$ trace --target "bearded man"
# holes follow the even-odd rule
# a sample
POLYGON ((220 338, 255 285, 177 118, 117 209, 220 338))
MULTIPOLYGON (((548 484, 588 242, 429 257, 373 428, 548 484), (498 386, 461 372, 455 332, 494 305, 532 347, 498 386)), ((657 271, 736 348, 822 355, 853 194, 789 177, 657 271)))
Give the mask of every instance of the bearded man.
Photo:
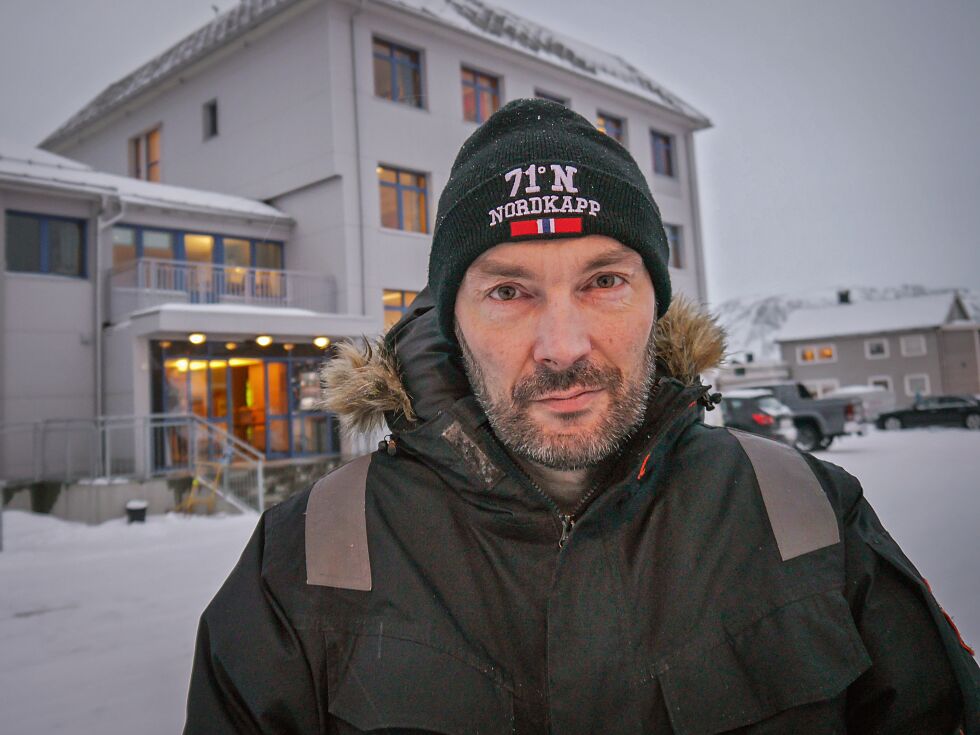
POLYGON ((375 453, 353 461, 265 514, 238 565, 202 617, 188 707, 187 733, 359 733, 363 732, 506 733, 942 733, 977 732, 977 666, 912 565, 877 520, 855 479, 839 468, 766 439, 702 424, 700 414, 714 402, 697 376, 721 359, 725 339, 709 317, 671 293, 664 227, 645 178, 626 150, 569 109, 542 100, 517 100, 498 111, 463 144, 439 204, 426 290, 380 345, 365 351, 347 345, 323 373, 327 405, 361 430, 384 418, 392 433, 375 453))

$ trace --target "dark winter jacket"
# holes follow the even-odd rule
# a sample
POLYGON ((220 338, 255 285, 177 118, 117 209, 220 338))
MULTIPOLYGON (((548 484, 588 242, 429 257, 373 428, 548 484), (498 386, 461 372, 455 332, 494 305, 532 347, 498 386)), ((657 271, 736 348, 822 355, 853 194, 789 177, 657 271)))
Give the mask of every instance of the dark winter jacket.
POLYGON ((333 401, 359 424, 386 410, 393 437, 384 448, 361 460, 335 488, 360 482, 364 505, 354 513, 365 524, 368 556, 351 562, 351 583, 310 584, 306 528, 318 528, 307 490, 265 513, 237 566, 202 616, 188 704, 187 733, 358 733, 362 732, 509 733, 908 733, 977 733, 978 669, 912 565, 877 520, 857 480, 838 467, 765 440, 706 426, 698 419, 705 392, 696 375, 719 359, 724 340, 711 320, 680 300, 660 322, 658 378, 643 428, 595 487, 589 502, 570 520, 518 468, 494 438, 451 349, 440 340, 425 298, 388 336, 387 346, 363 354, 351 349, 326 371, 333 401))

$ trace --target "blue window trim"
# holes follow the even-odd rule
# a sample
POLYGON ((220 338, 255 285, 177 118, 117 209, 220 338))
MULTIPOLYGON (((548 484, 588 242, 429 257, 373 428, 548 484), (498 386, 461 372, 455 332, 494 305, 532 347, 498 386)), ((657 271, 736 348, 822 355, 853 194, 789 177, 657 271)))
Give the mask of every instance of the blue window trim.
POLYGON ((674 138, 672 135, 655 130, 651 130, 651 141, 653 156, 653 167, 656 174, 672 178, 676 178, 676 164, 674 146, 674 138))
POLYGON ((670 266, 679 269, 684 268, 682 227, 678 225, 664 223, 664 228, 669 247, 668 262, 670 266))
POLYGON ((378 181, 380 186, 395 189, 396 195, 398 230, 414 232, 425 234, 429 232, 428 214, 429 202, 427 191, 427 176, 420 172, 397 168, 379 163, 379 167, 395 173, 395 182, 386 182, 379 177, 378 181), (422 231, 406 230, 404 218, 403 191, 421 193, 425 198, 425 217, 422 231), (422 178, 423 186, 406 185, 400 182, 400 177, 403 173, 422 178))
POLYGON ((418 292, 412 292, 416 294, 412 301, 406 304, 406 295, 407 291, 402 289, 384 289, 383 291, 400 293, 400 303, 397 305, 384 304, 384 312, 397 313, 401 316, 403 316, 410 310, 411 306, 418 294, 418 292))
POLYGON ((380 53, 373 49, 373 58, 384 61, 388 64, 389 70, 392 94, 392 101, 420 108, 423 108, 423 88, 421 54, 418 50, 397 44, 377 37, 372 37, 372 50, 376 44, 386 47, 388 53, 380 53), (412 94, 405 96, 399 86, 398 66, 403 66, 419 73, 419 90, 411 90, 412 94), (396 54, 397 50, 414 57, 414 61, 399 59, 396 54))
POLYGON ((87 264, 87 248, 88 224, 87 219, 64 216, 43 214, 18 210, 5 210, 5 218, 4 227, 6 227, 6 217, 12 215, 29 218, 39 221, 40 229, 40 271, 9 271, 5 262, 4 267, 6 272, 15 273, 31 273, 83 280, 87 280, 88 276, 87 264), (78 225, 80 229, 80 274, 74 274, 54 273, 50 271, 50 245, 48 237, 48 224, 51 221, 69 222, 78 225))
MULTIPOLYGON (((329 424, 339 421, 337 416, 330 412, 318 410, 311 411, 299 409, 294 400, 292 385, 295 363, 304 362, 316 363, 318 358, 306 356, 271 356, 254 358, 262 361, 265 398, 266 441, 263 453, 269 458, 323 456, 324 452, 300 452, 295 450, 294 422, 308 418, 326 417, 328 445, 326 455, 340 453, 340 447, 332 445, 334 433, 329 424), (270 414, 268 366, 275 361, 287 363, 287 414, 270 414), (270 451, 271 432, 267 425, 274 420, 286 420, 288 429, 289 449, 286 453, 270 451)), ((206 360, 219 359, 229 360, 229 356, 208 344, 204 354, 192 355, 182 350, 169 350, 160 346, 161 367, 170 359, 206 360)), ((233 418, 231 414, 231 401, 227 402, 228 411, 226 416, 213 415, 210 397, 212 393, 211 369, 207 369, 206 381, 208 422, 217 424, 230 435, 234 433, 233 418)), ((165 370, 161 369, 159 381, 160 397, 163 406, 167 405, 168 384, 165 370)), ((231 390, 231 366, 226 364, 226 387, 231 390)), ((188 369, 185 379, 185 393, 190 396, 190 372, 188 369)))
POLYGON ((494 111, 486 111, 481 109, 481 92, 485 91, 491 93, 495 99, 499 109, 500 95, 499 89, 500 87, 498 76, 479 71, 471 67, 462 66, 462 72, 472 74, 474 78, 471 82, 462 77, 462 85, 464 88, 469 87, 473 89, 475 102, 475 119, 467 121, 479 123, 484 122, 494 111), (492 85, 482 84, 480 78, 492 80, 492 85))
POLYGON ((625 126, 624 119, 601 111, 597 113, 603 126, 605 133, 620 143, 624 143, 624 134, 625 126))
POLYGON ((135 231, 134 239, 136 252, 136 260, 144 257, 143 235, 145 231, 170 233, 174 238, 173 247, 173 260, 177 262, 187 262, 184 244, 184 235, 202 235, 214 237, 214 247, 212 253, 212 265, 226 265, 224 261, 224 239, 243 240, 249 242, 249 267, 255 268, 257 245, 261 243, 274 245, 280 250, 280 270, 285 270, 285 253, 283 241, 233 235, 225 235, 197 230, 187 230, 122 223, 118 223, 113 228, 127 228, 135 231))

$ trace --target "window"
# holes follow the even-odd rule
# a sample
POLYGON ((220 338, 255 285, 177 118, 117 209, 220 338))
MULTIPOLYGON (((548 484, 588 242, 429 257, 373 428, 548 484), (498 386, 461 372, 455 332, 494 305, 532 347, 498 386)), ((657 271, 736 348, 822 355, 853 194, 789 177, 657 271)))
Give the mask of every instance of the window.
POLYGON ((569 104, 569 99, 551 93, 536 89, 534 94, 535 98, 547 100, 566 106, 569 104))
POLYGON ((864 344, 865 354, 866 358, 870 360, 877 359, 885 359, 889 357, 890 353, 888 340, 885 338, 874 338, 865 340, 864 344))
POLYGON ((464 116, 465 120, 478 123, 482 123, 499 108, 499 78, 463 67, 461 72, 464 116))
POLYGON ((148 228, 132 225, 117 225, 112 229, 113 253, 113 268, 122 267, 135 260, 147 259, 224 265, 243 268, 250 267, 262 269, 281 270, 283 266, 282 244, 278 242, 266 242, 228 236, 223 237, 212 233, 192 233, 148 228))
POLYGON ((376 96, 420 108, 423 106, 420 52, 375 38, 373 42, 374 78, 376 96))
POLYGON ((928 374, 921 373, 909 374, 904 377, 904 386, 906 396, 913 397, 925 396, 930 394, 930 382, 928 374))
POLYGON ((379 182, 381 210, 381 223, 383 227, 423 233, 428 232, 427 219, 426 186, 426 178, 424 174, 383 166, 378 166, 377 171, 379 182))
POLYGON ((804 345, 797 347, 797 360, 798 364, 822 363, 836 361, 836 349, 834 344, 823 344, 821 345, 804 345))
POLYGON ((218 110, 217 99, 204 103, 203 110, 203 139, 206 140, 217 136, 219 131, 218 124, 218 110))
POLYGON ((676 177, 674 143, 673 136, 663 133, 655 131, 651 131, 651 137, 652 145, 654 173, 669 177, 676 177))
POLYGON ((915 334, 911 335, 904 335, 900 338, 901 354, 906 357, 919 356, 924 356, 927 352, 925 336, 921 334, 915 334))
POLYGON ((383 294, 384 316, 384 330, 386 331, 399 321, 408 310, 417 295, 417 292, 411 291, 396 290, 384 289, 383 294))
POLYGON ((7 212, 5 229, 6 239, 6 270, 13 272, 25 272, 77 277, 85 277, 85 221, 57 217, 11 212, 7 212))
POLYGON ((136 178, 157 182, 161 181, 160 172, 160 156, 161 152, 160 127, 130 139, 130 153, 129 157, 130 169, 130 175, 136 178))
POLYGON ((600 111, 597 115, 597 128, 619 142, 624 144, 625 134, 625 124, 623 119, 618 117, 612 116, 600 111))
POLYGON ((892 378, 886 375, 870 376, 868 382, 869 386, 880 387, 890 392, 893 390, 892 378))
POLYGON ((683 245, 681 227, 677 225, 668 224, 664 224, 664 228, 667 238, 669 249, 669 262, 671 266, 678 269, 682 268, 684 263, 683 252, 683 245))

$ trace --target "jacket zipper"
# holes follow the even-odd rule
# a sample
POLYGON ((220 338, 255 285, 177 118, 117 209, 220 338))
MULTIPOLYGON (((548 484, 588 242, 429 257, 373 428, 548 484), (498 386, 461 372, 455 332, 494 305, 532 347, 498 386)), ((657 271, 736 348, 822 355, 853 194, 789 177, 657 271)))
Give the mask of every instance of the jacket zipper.
MULTIPOLYGON (((558 547, 561 551, 567 543, 574 527, 578 520, 588 507, 600 489, 600 482, 595 482, 586 493, 571 513, 563 513, 557 504, 527 473, 517 462, 507 457, 514 470, 523 478, 528 485, 550 505, 556 515, 561 527, 558 543, 558 547)), ((645 436, 643 444, 648 447, 652 439, 658 440, 688 408, 686 404, 669 415, 669 420, 659 423, 658 428, 645 436)), ((651 399, 659 390, 661 384, 657 383, 650 395, 651 399)), ((484 425, 481 429, 492 437, 492 433, 488 426, 484 425)))

